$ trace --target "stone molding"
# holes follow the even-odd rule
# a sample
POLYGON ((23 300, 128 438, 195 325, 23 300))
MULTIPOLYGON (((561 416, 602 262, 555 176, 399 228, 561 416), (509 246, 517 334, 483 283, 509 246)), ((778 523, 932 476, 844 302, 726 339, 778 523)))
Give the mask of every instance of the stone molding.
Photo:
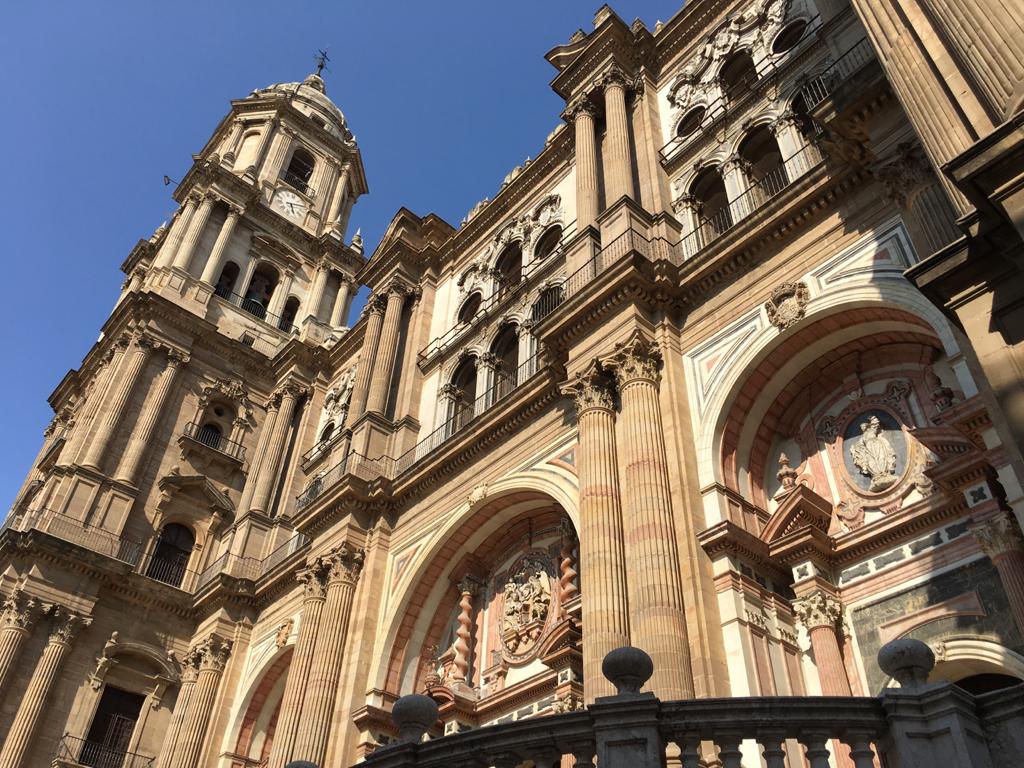
POLYGON ((992 560, 1007 554, 1024 551, 1024 537, 1015 522, 1009 514, 1004 513, 990 519, 975 523, 970 526, 970 530, 985 554, 992 560))
POLYGON ((795 614, 808 630, 820 627, 834 628, 842 615, 842 607, 840 602, 823 590, 817 590, 803 598, 793 601, 793 609, 795 614))

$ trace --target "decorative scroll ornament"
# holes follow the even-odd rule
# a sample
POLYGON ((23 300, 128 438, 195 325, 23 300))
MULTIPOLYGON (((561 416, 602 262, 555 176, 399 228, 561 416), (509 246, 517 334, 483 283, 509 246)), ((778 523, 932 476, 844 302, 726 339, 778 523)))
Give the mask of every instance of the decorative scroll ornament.
POLYGON ((50 643, 61 643, 69 645, 73 642, 79 631, 91 625, 92 619, 78 614, 58 605, 53 608, 51 613, 53 621, 49 638, 50 643))
POLYGON ((883 427, 877 416, 872 414, 867 421, 860 423, 862 435, 851 447, 851 456, 854 464, 862 474, 870 478, 869 492, 881 492, 899 480, 895 473, 897 462, 897 453, 887 438, 883 427))
POLYGON ((232 641, 213 634, 193 648, 195 655, 199 671, 208 670, 220 672, 224 669, 230 656, 233 645, 232 641))
POLYGON ((335 548, 324 558, 329 567, 328 583, 341 582, 353 585, 357 582, 362 568, 365 556, 365 552, 347 542, 335 548))
POLYGON ((807 286, 802 282, 784 282, 773 290, 770 299, 764 305, 770 323, 781 331, 788 329, 801 320, 804 316, 810 296, 807 286))
POLYGON ((549 613, 551 601, 551 578, 543 561, 537 556, 528 556, 523 558, 503 586, 504 602, 501 629, 501 639, 506 650, 515 657, 521 657, 529 653, 536 646, 545 625, 549 613))

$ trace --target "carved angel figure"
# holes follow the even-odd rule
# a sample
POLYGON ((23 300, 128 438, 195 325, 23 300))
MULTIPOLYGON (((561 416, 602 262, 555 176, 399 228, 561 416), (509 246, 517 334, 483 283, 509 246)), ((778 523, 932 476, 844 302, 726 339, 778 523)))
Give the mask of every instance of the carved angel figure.
POLYGON ((877 416, 871 415, 867 421, 860 424, 862 436, 851 448, 852 461, 862 474, 870 478, 869 490, 875 492, 885 490, 898 480, 895 474, 897 454, 886 437, 881 423, 877 416))

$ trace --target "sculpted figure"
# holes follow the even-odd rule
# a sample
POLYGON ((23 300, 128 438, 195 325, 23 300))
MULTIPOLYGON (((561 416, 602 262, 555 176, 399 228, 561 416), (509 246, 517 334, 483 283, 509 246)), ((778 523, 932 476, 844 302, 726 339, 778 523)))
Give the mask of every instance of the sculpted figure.
POLYGON ((895 473, 897 458, 896 452, 885 436, 882 425, 877 416, 872 415, 868 420, 860 425, 862 435, 851 448, 852 461, 862 474, 870 478, 869 491, 876 492, 884 490, 897 481, 895 473))

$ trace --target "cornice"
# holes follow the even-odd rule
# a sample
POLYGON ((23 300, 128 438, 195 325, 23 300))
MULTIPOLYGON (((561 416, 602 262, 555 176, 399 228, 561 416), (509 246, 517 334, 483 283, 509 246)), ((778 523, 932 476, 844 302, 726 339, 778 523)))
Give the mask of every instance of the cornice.
POLYGON ((552 89, 564 99, 569 100, 579 91, 589 86, 594 79, 606 69, 609 60, 613 61, 633 76, 645 65, 649 67, 654 64, 653 57, 643 55, 653 50, 653 38, 642 24, 634 29, 626 25, 613 11, 589 37, 586 45, 563 70, 559 72, 551 82, 552 89))

